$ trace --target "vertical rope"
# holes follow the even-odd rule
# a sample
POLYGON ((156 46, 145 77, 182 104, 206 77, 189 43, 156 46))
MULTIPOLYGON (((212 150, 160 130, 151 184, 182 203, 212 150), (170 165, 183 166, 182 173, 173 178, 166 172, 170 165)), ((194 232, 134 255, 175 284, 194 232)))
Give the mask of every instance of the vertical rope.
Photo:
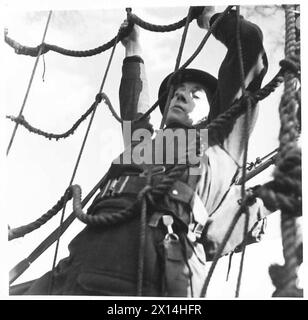
MULTIPOLYGON (((190 23, 190 18, 192 14, 193 9, 194 8, 190 7, 188 13, 181 41, 176 61, 176 64, 174 70, 174 74, 179 68, 181 59, 185 42, 189 25, 190 23)), ((174 85, 169 83, 173 82, 172 81, 173 76, 171 76, 168 83, 167 88, 169 87, 168 95, 167 98, 164 110, 163 116, 161 121, 160 128, 161 129, 164 127, 169 108, 169 105, 172 97, 174 93, 174 85)))
MULTIPOLYGON (((281 297, 303 297, 303 292, 297 288, 297 284, 298 278, 297 274, 298 262, 297 252, 298 248, 299 236, 296 224, 296 212, 291 212, 283 207, 281 210, 281 225, 283 252, 285 262, 284 266, 275 265, 270 267, 270 275, 277 289, 272 296, 281 297), (277 274, 282 275, 277 282, 277 274)), ((288 175, 292 178, 300 179, 300 177, 293 177, 291 172, 284 172, 282 168, 287 159, 290 154, 299 154, 300 150, 297 145, 296 139, 298 135, 297 128, 297 121, 296 114, 298 106, 298 102, 296 98, 296 78, 293 72, 287 71, 284 76, 284 83, 285 81, 284 91, 279 108, 281 127, 279 135, 280 145, 280 151, 274 176, 276 182, 279 182, 281 175, 288 175)), ((294 10, 295 6, 286 4, 285 9, 286 28, 285 43, 285 55, 287 59, 293 56, 296 52, 296 23, 294 10)))
POLYGON ((152 171, 150 167, 149 170, 147 177, 147 183, 144 189, 140 192, 139 196, 141 201, 141 210, 140 223, 139 246, 138 258, 137 277, 137 296, 142 296, 143 290, 143 282, 144 268, 144 264, 146 245, 146 240, 147 218, 147 196, 146 192, 150 189, 151 189, 151 183, 152 171))
MULTIPOLYGON (((249 120, 251 117, 251 100, 246 98, 246 105, 247 109, 245 113, 245 118, 244 127, 242 131, 245 138, 244 152, 243 156, 242 171, 242 176, 243 180, 241 186, 241 194, 242 202, 246 195, 246 191, 245 187, 247 166, 246 167, 248 153, 249 131, 249 120)), ((241 41, 241 33, 240 26, 241 28, 240 17, 240 7, 236 5, 236 15, 237 19, 236 28, 236 36, 237 46, 239 65, 242 93, 245 97, 246 94, 245 81, 245 74, 243 60, 243 55, 241 41)), ((246 250, 246 244, 245 240, 248 232, 249 220, 249 213, 248 206, 245 204, 243 209, 245 214, 245 223, 243 233, 244 245, 242 250, 241 259, 236 288, 235 297, 239 297, 239 294, 241 282, 244 263, 244 259, 246 250)))
MULTIPOLYGON (((73 172, 68 188, 71 186, 74 180, 80 161, 83 152, 87 139, 95 114, 98 105, 101 101, 101 96, 108 72, 110 68, 111 62, 113 58, 115 50, 118 40, 120 32, 120 30, 119 30, 112 50, 109 59, 104 75, 102 82, 100 86, 99 93, 97 94, 95 103, 89 123, 83 140, 81 148, 79 152, 75 166, 73 172)), ((49 281, 49 288, 48 292, 50 295, 52 291, 53 283, 54 271, 56 263, 58 251, 60 239, 62 226, 63 223, 66 206, 66 200, 65 202, 62 213, 61 218, 58 235, 59 235, 57 239, 53 262, 52 266, 52 270, 49 281)))
MULTIPOLYGON (((43 46, 48 28, 50 21, 52 13, 52 11, 49 11, 49 12, 46 24, 41 43, 34 65, 30 78, 29 82, 24 99, 19 113, 18 118, 21 117, 25 107, 27 100, 33 81, 39 60, 41 54, 44 46, 43 46)), ((12 134, 7 150, 6 155, 8 156, 10 150, 14 140, 18 126, 19 125, 16 121, 12 134)))
POLYGON ((219 259, 220 259, 221 255, 222 252, 226 245, 226 244, 230 237, 233 231, 235 226, 239 219, 242 213, 242 206, 241 206, 234 217, 221 243, 216 252, 214 257, 206 279, 203 286, 200 296, 202 297, 206 297, 207 289, 216 266, 219 259))
POLYGON ((43 63, 43 68, 42 81, 45 82, 45 76, 46 68, 45 59, 45 55, 42 55, 43 63))

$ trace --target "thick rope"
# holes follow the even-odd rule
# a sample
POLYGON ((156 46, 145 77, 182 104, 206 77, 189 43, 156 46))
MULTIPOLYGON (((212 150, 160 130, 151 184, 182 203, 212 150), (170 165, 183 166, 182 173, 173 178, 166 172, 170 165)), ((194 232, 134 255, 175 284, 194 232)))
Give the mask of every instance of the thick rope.
POLYGON ((22 45, 9 37, 6 29, 5 34, 5 42, 13 48, 17 54, 27 55, 36 57, 40 51, 42 55, 50 51, 53 51, 63 55, 74 57, 88 57, 99 54, 113 47, 116 43, 120 41, 124 38, 131 32, 133 26, 130 22, 127 27, 121 31, 120 35, 115 37, 103 45, 93 49, 81 51, 64 49, 64 48, 58 46, 45 43, 35 47, 30 47, 22 45))
POLYGON ((99 103, 103 100, 108 107, 114 117, 118 122, 123 123, 122 119, 118 116, 111 103, 108 97, 105 93, 97 94, 95 100, 88 110, 76 121, 70 129, 65 132, 60 134, 50 133, 34 127, 25 119, 22 115, 18 117, 10 116, 5 116, 10 120, 21 125, 25 128, 30 132, 35 134, 40 135, 50 140, 53 139, 57 140, 66 138, 74 134, 75 131, 83 121, 87 119, 87 118, 93 111, 99 103))
MULTIPOLYGON (((144 21, 134 14, 130 14, 128 15, 130 23, 127 28, 123 29, 120 34, 112 39, 106 43, 96 48, 88 50, 69 50, 55 45, 44 43, 38 46, 34 47, 30 47, 22 45, 9 37, 7 29, 5 32, 5 42, 13 48, 17 54, 27 55, 35 57, 39 54, 44 54, 50 51, 53 51, 63 55, 74 57, 88 57, 99 54, 113 47, 116 43, 120 41, 124 38, 130 33, 134 23, 145 29, 150 31, 161 32, 167 32, 176 30, 184 26, 186 22, 187 18, 186 17, 178 22, 168 25, 155 25, 144 21)), ((202 11, 202 7, 196 7, 189 23, 199 15, 202 11)))
MULTIPOLYGON (((9 273, 10 275, 9 279, 9 283, 12 284, 20 275, 24 273, 33 262, 54 243, 57 239, 59 235, 59 227, 55 230, 44 239, 26 258, 21 261, 11 269, 9 273)), ((90 200, 98 190, 102 186, 107 182, 109 178, 109 174, 105 174, 97 183, 86 196, 81 203, 81 207, 84 207, 90 200)), ((76 216, 73 211, 64 221, 61 227, 61 233, 63 234, 66 230, 71 224, 74 220, 76 216)))
POLYGON ((72 198, 72 194, 69 188, 65 193, 55 205, 49 210, 39 218, 33 222, 26 225, 11 229, 9 229, 8 238, 9 241, 18 238, 22 237, 31 232, 39 228, 47 222, 60 211, 63 207, 66 199, 70 200, 72 198))
MULTIPOLYGON (((274 172, 274 182, 279 185, 283 185, 290 191, 285 195, 299 204, 292 209, 280 204, 281 212, 281 224, 283 252, 285 263, 282 267, 277 266, 271 268, 271 276, 275 279, 275 270, 282 269, 284 278, 283 286, 276 288, 275 297, 302 297, 304 292, 296 287, 298 278, 297 273, 298 264, 297 251, 297 231, 295 216, 299 215, 296 211, 297 207, 301 205, 301 152, 297 144, 298 131, 297 130, 297 108, 296 89, 295 85, 297 76, 296 69, 292 71, 292 67, 288 66, 288 71, 284 75, 285 85, 284 91, 279 108, 281 124, 281 128, 279 136, 280 144, 280 151, 276 168, 274 172), (296 160, 291 168, 289 162, 292 157, 296 160)), ((295 54, 296 46, 296 30, 294 8, 292 5, 285 6, 286 28, 286 35, 285 54, 287 59, 295 54)))
MULTIPOLYGON (((281 146, 280 147, 283 152, 277 160, 276 166, 276 170, 274 174, 275 180, 263 186, 257 190, 258 196, 262 198, 267 207, 273 207, 273 203, 277 204, 277 209, 282 209, 290 215, 297 216, 301 216, 301 152, 296 142, 299 132, 300 127, 298 114, 300 105, 300 92, 295 90, 295 82, 297 82, 300 74, 300 63, 299 56, 295 55, 296 45, 294 45, 292 50, 280 64, 283 65, 286 80, 285 91, 281 100, 280 107, 280 114, 282 126, 280 133, 281 146)), ((292 43, 296 44, 293 36, 292 43)))
MULTIPOLYGON (((140 211, 140 203, 136 201, 128 208, 118 211, 110 213, 109 212, 103 215, 88 215, 83 212, 81 204, 81 188, 77 185, 72 186, 73 198, 73 209, 76 216, 80 221, 88 225, 95 226, 95 227, 100 226, 110 226, 122 223, 134 217, 138 214, 138 208, 140 211)), ((96 210, 100 209, 99 205, 97 205, 96 210)))
MULTIPOLYGON (((81 200, 81 191, 73 191, 73 199, 77 199, 74 203, 74 210, 78 219, 82 222, 88 225, 99 227, 115 225, 122 223, 137 216, 140 211, 141 204, 140 200, 146 193, 149 200, 153 203, 165 196, 172 186, 177 179, 183 175, 183 169, 189 167, 186 165, 177 165, 157 184, 155 186, 147 187, 146 190, 142 190, 137 196, 136 201, 128 208, 122 210, 99 215, 88 215, 83 212, 78 204, 81 200), (154 200, 150 197, 153 196, 154 200)), ((98 203, 95 208, 97 212, 100 208, 100 204, 98 203)))
POLYGON ((178 22, 167 25, 157 25, 146 22, 134 14, 129 14, 129 18, 136 24, 142 28, 149 31, 156 32, 167 32, 174 31, 181 28, 185 26, 191 22, 199 16, 202 12, 204 7, 191 7, 191 15, 186 17, 179 21, 178 22))
MULTIPOLYGON (((22 117, 21 116, 24 110, 27 100, 33 81, 36 70, 39 60, 40 56, 43 54, 42 49, 41 47, 38 51, 36 60, 35 61, 34 65, 30 78, 29 82, 24 99, 18 117, 22 117)), ((6 155, 8 155, 16 134, 18 126, 18 123, 16 123, 14 128, 12 134, 7 150, 6 155)), ((44 42, 49 25, 52 13, 50 10, 47 20, 42 39, 42 43, 44 42)))

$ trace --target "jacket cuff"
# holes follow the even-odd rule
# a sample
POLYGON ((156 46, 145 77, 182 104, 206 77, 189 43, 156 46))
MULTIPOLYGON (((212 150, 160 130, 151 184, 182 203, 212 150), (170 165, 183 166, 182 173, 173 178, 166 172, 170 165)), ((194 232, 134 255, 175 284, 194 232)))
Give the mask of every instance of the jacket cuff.
MULTIPOLYGON (((210 18, 210 22, 209 23, 211 27, 212 25, 221 13, 217 13, 215 14, 210 18)), ((229 15, 237 16, 236 15, 236 11, 233 9, 231 9, 226 15, 225 17, 229 15)), ((242 17, 241 14, 240 17, 242 17)))
POLYGON ((131 62, 144 63, 143 59, 138 55, 134 55, 134 56, 125 57, 123 61, 123 65, 124 64, 131 62))

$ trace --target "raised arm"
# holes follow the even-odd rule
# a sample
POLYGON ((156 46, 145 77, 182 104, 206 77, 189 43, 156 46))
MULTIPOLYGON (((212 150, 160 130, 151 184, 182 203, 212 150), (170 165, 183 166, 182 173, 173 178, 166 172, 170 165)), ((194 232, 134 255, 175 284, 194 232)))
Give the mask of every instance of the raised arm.
MULTIPOLYGON (((243 130, 245 118, 245 114, 239 117, 233 125, 223 129, 217 137, 219 143, 214 143, 206 152, 209 165, 203 179, 204 183, 202 198, 210 215, 201 240, 206 251, 207 259, 212 259, 223 239, 236 213, 240 206, 238 201, 241 197, 241 186, 232 185, 238 168, 230 156, 240 164, 246 138, 243 130), (219 146, 223 145, 227 153, 219 146)), ((211 103, 210 120, 214 119, 231 107, 233 101, 241 96, 241 83, 239 62, 236 38, 236 25, 237 21, 236 12, 232 11, 222 20, 214 33, 215 38, 222 42, 227 48, 227 52, 219 70, 217 90, 211 103)), ((241 16, 240 25, 240 33, 244 63, 245 79, 245 88, 252 92, 260 88, 262 80, 267 70, 267 61, 262 42, 262 33, 258 26, 249 22, 241 16)), ((264 219, 267 214, 261 201, 257 201, 249 206, 249 224, 248 229, 249 243, 257 242, 264 232, 264 219)), ((242 215, 228 241, 222 254, 223 255, 240 248, 244 239, 243 231, 245 224, 245 215, 242 215)), ((198 22, 199 26, 206 28, 215 21, 219 14, 212 15, 209 9, 198 22)), ((252 131, 257 115, 257 107, 254 107, 249 120, 250 132, 252 131)))
MULTIPOLYGON (((134 25, 132 32, 127 37, 122 40, 122 43, 125 49, 125 57, 123 61, 122 72, 122 77, 119 92, 120 106, 121 118, 126 121, 134 120, 144 113, 149 109, 149 99, 148 84, 146 76, 144 62, 141 56, 142 48, 141 50, 140 35, 139 36, 140 31, 138 26, 134 25)), ((152 128, 148 119, 132 126, 132 131, 138 128, 146 128, 150 131, 152 128)), ((122 27, 128 26, 126 20, 122 25, 122 27)), ((127 139, 123 140, 127 142, 127 139)))
MULTIPOLYGON (((237 20, 236 13, 233 9, 222 20, 213 34, 215 38, 224 44, 227 48, 227 52, 220 67, 218 75, 218 84, 216 93, 211 103, 211 111, 208 118, 212 120, 229 108, 234 101, 242 95, 239 59, 238 54, 236 34, 236 26, 237 20)), ((253 92, 260 88, 263 78, 266 73, 268 65, 267 58, 263 46, 263 37, 262 32, 258 26, 246 20, 240 15, 240 35, 244 68, 246 90, 253 92)), ((234 125, 223 130, 220 141, 236 161, 240 161, 243 152, 245 137, 243 136, 244 114, 236 120, 234 125)), ((214 10, 208 10, 204 13, 204 17, 198 21, 200 26, 204 28, 208 27, 207 21, 214 10)), ((252 112, 249 122, 251 132, 255 123, 259 107, 255 107, 252 112)), ((218 14, 213 14, 209 22, 210 26, 217 19, 218 14)))

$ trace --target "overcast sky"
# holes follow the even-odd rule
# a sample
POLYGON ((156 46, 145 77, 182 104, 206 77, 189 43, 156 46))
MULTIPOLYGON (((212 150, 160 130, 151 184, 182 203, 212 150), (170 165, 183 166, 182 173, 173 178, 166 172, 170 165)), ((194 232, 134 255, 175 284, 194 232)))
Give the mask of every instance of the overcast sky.
MULTIPOLYGON (((64 140, 52 141, 28 132, 23 127, 19 127, 9 155, 2 166, 1 186, 5 201, 1 203, 7 226, 16 227, 34 220, 53 206, 62 195, 69 183, 88 121, 79 127, 74 135, 64 140)), ((68 57, 52 52, 45 54, 45 73, 43 82, 44 63, 41 57, 24 112, 25 118, 34 126, 48 132, 61 133, 67 130, 92 104, 99 89, 110 54, 109 50, 99 55, 85 58, 68 57)), ((45 41, 68 49, 83 50, 94 48, 105 43, 114 37, 126 14, 124 7, 117 9, 78 10, 54 10, 45 41)), ((110 163, 122 149, 120 126, 112 116, 105 105, 101 103, 98 108, 74 182, 81 185, 84 197, 107 171, 110 163)), ((269 298, 274 290, 266 268, 273 263, 283 263, 279 227, 279 214, 269 217, 268 231, 264 240, 259 244, 250 246, 247 250, 241 293, 241 298, 269 298)), ((1 81, 5 92, 1 97, 1 154, 5 152, 14 124, 5 119, 5 115, 18 115, 34 63, 35 58, 15 54, 13 49, 1 43, 4 59, 4 76, 1 81)), ((183 29, 168 33, 157 33, 141 30, 141 40, 150 89, 150 104, 156 102, 158 89, 161 79, 173 70, 183 29)), ((279 126, 278 107, 282 87, 267 99, 261 102, 260 114, 257 125, 249 144, 249 160, 253 161, 256 157, 265 155, 277 147, 279 126)), ((279 69, 279 62, 283 57, 284 16, 282 11, 266 11, 265 15, 252 13, 251 8, 243 8, 242 12, 263 29, 265 46, 269 61, 269 71, 263 84, 270 80, 279 69)), ((2 18, 11 38, 27 46, 35 46, 40 43, 49 11, 34 11, 30 5, 27 12, 23 9, 7 11, 2 18)), ((46 225, 23 238, 11 241, 7 246, 6 267, 10 269, 29 254, 59 223, 60 213, 46 225)), ((221 259, 214 274, 208 294, 209 298, 233 298, 234 294, 240 255, 234 257, 229 282, 225 281, 228 262, 226 258, 221 259)), ((158 7, 133 6, 133 12, 146 21, 156 24, 170 24, 183 18, 189 12, 186 5, 173 7, 171 0, 168 8, 165 3, 158 7)), ((203 50, 189 67, 204 69, 216 76, 225 52, 225 47, 211 37, 203 50)), ((118 43, 104 89, 115 109, 119 111, 118 94, 124 48, 118 43)), ((52 268, 53 245, 17 280, 15 284, 36 278, 52 268)), ((195 22, 190 24, 182 62, 187 60, 195 50, 205 33, 195 22)), ((61 239, 58 260, 68 254, 67 244, 84 226, 76 220, 61 239)), ((271 169, 251 182, 255 185, 270 180, 271 169)), ((158 127, 160 119, 160 114, 155 112, 152 119, 158 127)), ((72 206, 68 202, 66 215, 70 214, 72 206)))

